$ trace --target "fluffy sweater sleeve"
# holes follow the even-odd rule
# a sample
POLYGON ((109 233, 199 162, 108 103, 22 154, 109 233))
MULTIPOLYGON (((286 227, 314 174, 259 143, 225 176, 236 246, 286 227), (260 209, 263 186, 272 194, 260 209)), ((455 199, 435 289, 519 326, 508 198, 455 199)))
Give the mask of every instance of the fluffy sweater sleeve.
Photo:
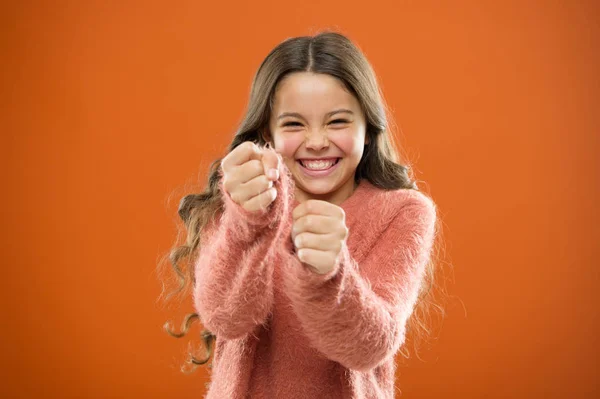
MULTIPOLYGON (((335 269, 324 275, 317 274, 294 255, 287 270, 285 281, 286 289, 294 310, 313 346, 327 357, 351 369, 366 371, 379 365, 397 352, 405 338, 405 326, 416 301, 425 267, 429 258, 434 236, 434 228, 436 215, 434 203, 421 193, 410 191, 392 222, 381 233, 359 264, 351 255, 345 241, 335 269)), ((363 225, 353 227, 369 229, 368 221, 363 220, 363 225)))
POLYGON ((233 201, 223 187, 222 172, 219 187, 223 201, 223 212, 213 218, 201 235, 201 247, 195 262, 194 305, 204 326, 216 335, 228 339, 239 338, 252 331, 256 325, 263 323, 271 310, 273 299, 273 260, 275 252, 274 241, 282 221, 282 216, 287 209, 288 198, 289 176, 280 168, 280 179, 273 183, 277 190, 277 198, 265 209, 255 212, 249 212, 233 201))

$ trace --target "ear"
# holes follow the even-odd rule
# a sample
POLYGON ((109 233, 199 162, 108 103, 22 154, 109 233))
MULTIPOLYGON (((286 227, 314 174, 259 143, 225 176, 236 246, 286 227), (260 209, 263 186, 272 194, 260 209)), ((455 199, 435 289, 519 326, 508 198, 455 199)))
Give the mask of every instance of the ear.
POLYGON ((365 134, 365 138, 364 143, 365 145, 369 144, 370 140, 370 138, 368 134, 365 134))

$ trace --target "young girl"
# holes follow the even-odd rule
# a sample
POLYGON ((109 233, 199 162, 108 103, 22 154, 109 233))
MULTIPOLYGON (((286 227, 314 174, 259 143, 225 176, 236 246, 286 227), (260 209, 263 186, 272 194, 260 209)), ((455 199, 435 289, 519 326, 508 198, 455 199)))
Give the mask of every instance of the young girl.
MULTIPOLYGON (((195 313, 186 318, 184 332, 171 335, 183 336, 194 318, 201 320, 209 356, 215 337, 216 341, 211 378, 206 399, 264 398, 393 398, 395 394, 395 355, 405 340, 408 322, 432 265, 431 256, 436 230, 436 204, 418 190, 408 174, 408 168, 399 164, 375 74, 362 53, 349 39, 339 33, 327 32, 311 37, 295 37, 282 42, 265 58, 253 81, 248 111, 225 157, 212 163, 208 187, 202 194, 185 196, 178 211, 188 230, 187 244, 174 249, 170 257, 181 278, 192 280, 195 313), (183 257, 191 260, 187 273, 181 266, 183 257)), ((197 365, 209 360, 191 359, 197 365)))

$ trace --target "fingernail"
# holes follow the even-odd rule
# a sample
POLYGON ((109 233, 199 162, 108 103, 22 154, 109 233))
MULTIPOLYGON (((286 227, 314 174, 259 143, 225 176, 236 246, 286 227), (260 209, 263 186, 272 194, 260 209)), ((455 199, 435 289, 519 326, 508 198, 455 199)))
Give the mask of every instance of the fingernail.
POLYGON ((278 179, 279 177, 279 171, 276 169, 271 169, 270 172, 270 177, 274 179, 278 179))

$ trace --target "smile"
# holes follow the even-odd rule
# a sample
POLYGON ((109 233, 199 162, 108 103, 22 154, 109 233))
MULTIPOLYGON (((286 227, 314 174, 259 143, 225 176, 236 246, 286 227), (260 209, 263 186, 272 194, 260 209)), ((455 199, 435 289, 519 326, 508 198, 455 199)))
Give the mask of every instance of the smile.
POLYGON ((335 171, 340 163, 341 158, 337 158, 333 163, 326 161, 321 161, 313 163, 309 161, 303 161, 308 164, 309 164, 315 168, 313 169, 304 165, 302 161, 298 160, 297 162, 300 167, 301 171, 306 175, 312 177, 321 177, 329 175, 334 171, 335 171))

